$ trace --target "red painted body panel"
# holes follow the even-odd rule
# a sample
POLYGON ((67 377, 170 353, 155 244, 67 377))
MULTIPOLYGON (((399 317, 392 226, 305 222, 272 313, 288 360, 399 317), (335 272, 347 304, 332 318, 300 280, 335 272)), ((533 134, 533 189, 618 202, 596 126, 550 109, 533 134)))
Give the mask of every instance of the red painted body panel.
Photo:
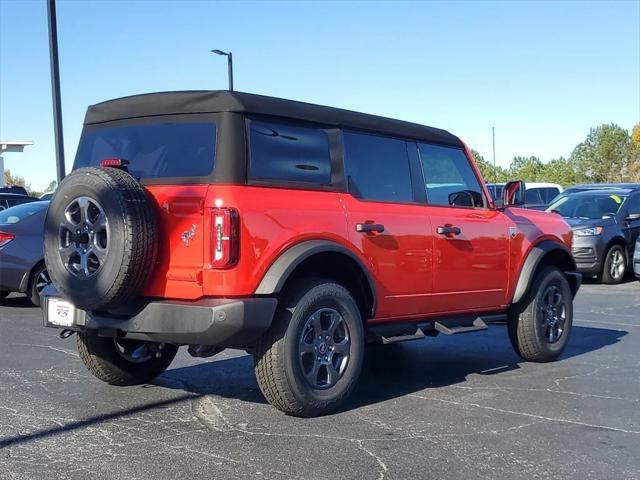
POLYGON ((445 313, 504 310, 513 296, 517 279, 527 254, 534 245, 544 240, 560 241, 570 248, 571 236, 569 228, 559 216, 542 212, 513 208, 504 211, 360 201, 345 193, 309 191, 247 186, 152 186, 147 189, 157 201, 161 238, 157 271, 143 294, 157 297, 195 299, 205 296, 235 297, 252 295, 269 267, 284 251, 302 241, 324 239, 346 246, 358 256, 371 272, 378 296, 375 319, 418 318, 445 313), (209 213, 214 206, 232 206, 240 212, 240 257, 237 266, 226 270, 212 269, 210 263, 211 221, 209 213), (367 222, 384 224, 385 230, 382 234, 356 232, 355 224, 367 222), (435 228, 446 225, 459 226, 463 232, 459 237, 438 235, 435 228), (182 237, 193 231, 188 247, 182 237), (511 239, 509 227, 515 227, 517 235, 511 239), (304 208, 292 208, 293 203, 304 208))
POLYGON ((369 270, 375 284, 377 308, 372 322, 415 319, 452 313, 504 311, 510 304, 523 263, 532 247, 543 240, 553 240, 571 248, 571 230, 560 216, 543 212, 514 208, 495 210, 492 205, 485 209, 362 201, 346 193, 235 185, 192 185, 188 186, 148 186, 147 189, 156 201, 160 232, 158 264, 153 279, 143 292, 147 296, 183 299, 196 299, 202 297, 240 297, 253 295, 268 269, 283 252, 300 242, 321 239, 335 242, 350 249, 369 270), (232 207, 238 209, 240 220, 240 249, 238 264, 228 269, 214 269, 211 265, 211 245, 212 239, 211 210, 215 207, 232 207), (356 231, 357 223, 375 223, 384 225, 383 233, 361 233, 356 231), (439 226, 458 226, 462 232, 459 236, 437 234, 439 226))

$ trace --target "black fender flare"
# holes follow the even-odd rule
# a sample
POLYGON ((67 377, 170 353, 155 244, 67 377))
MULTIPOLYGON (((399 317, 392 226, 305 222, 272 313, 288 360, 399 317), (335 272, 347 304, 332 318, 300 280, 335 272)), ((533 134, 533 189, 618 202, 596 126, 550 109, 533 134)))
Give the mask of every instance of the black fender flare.
POLYGON ((272 295, 280 293, 287 280, 295 269, 304 261, 316 254, 329 252, 342 254, 348 257, 357 264, 367 280, 373 298, 372 313, 375 312, 376 304, 376 295, 375 284, 372 275, 358 256, 346 247, 332 241, 326 240, 309 240, 298 244, 284 251, 270 266, 255 291, 255 295, 272 295))
POLYGON ((563 253, 569 261, 568 268, 566 266, 562 269, 568 280, 574 296, 579 288, 581 283, 581 274, 576 273, 577 267, 570 251, 566 246, 558 242, 549 240, 545 240, 533 247, 528 254, 520 273, 513 297, 512 303, 515 304, 521 301, 531 284, 535 273, 543 258, 550 253, 555 251, 559 251, 563 253))

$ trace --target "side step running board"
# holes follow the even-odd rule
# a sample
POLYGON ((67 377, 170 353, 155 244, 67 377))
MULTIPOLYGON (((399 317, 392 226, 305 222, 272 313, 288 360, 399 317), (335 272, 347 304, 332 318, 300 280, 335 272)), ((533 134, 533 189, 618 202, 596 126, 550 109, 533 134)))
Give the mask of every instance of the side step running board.
POLYGON ((437 321, 434 323, 434 327, 437 331, 446 335, 450 335, 463 333, 467 333, 489 329, 488 328, 487 324, 479 317, 473 321, 471 325, 464 326, 464 325, 453 326, 449 327, 437 321))
POLYGON ((472 316, 464 316, 443 318, 415 323, 406 322, 376 325, 369 326, 367 330, 370 340, 385 344, 401 342, 411 340, 421 339, 427 336, 436 336, 441 333, 446 335, 450 335, 480 331, 488 329, 487 323, 494 323, 505 320, 505 315, 489 315, 484 318, 472 316))

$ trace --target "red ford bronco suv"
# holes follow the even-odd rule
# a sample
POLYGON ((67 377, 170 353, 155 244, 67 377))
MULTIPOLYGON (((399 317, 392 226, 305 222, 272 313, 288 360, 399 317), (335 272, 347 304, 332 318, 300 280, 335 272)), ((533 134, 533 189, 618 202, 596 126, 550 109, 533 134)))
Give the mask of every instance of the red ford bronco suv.
POLYGON ((571 254, 571 230, 559 215, 518 208, 524 189, 520 181, 506 185, 503 207, 496 208, 464 142, 444 130, 345 110, 225 90, 142 94, 101 103, 88 109, 73 172, 62 181, 50 203, 45 228, 46 261, 53 285, 43 292, 44 324, 60 329, 63 338, 76 331, 79 356, 94 376, 115 386, 147 383, 167 369, 182 344, 196 357, 209 357, 228 347, 244 349, 254 354, 256 379, 265 398, 278 409, 296 416, 320 415, 336 409, 351 392, 360 374, 366 342, 384 343, 487 329, 487 322, 507 319, 510 342, 524 360, 543 362, 557 359, 568 341, 572 324, 572 303, 581 281, 571 254))

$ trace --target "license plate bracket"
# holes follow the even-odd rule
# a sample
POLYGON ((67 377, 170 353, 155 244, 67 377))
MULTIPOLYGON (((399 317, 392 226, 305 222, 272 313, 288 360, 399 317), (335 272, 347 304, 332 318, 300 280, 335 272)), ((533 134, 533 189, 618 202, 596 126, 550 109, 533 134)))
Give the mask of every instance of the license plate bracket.
POLYGON ((47 300, 47 323, 52 326, 63 327, 70 327, 74 325, 75 321, 75 314, 76 310, 74 305, 67 301, 61 298, 49 297, 47 300))

